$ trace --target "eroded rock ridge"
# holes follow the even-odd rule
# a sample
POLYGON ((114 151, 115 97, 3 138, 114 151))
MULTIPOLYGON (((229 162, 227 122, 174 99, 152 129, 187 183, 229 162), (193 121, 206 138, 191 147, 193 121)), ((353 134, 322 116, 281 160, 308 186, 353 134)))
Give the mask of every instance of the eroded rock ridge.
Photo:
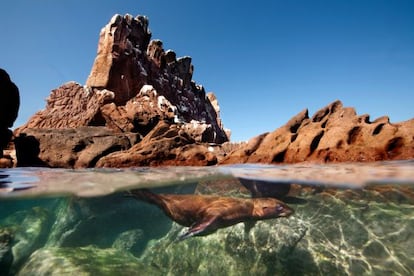
POLYGON ((309 117, 307 108, 292 118, 283 126, 270 133, 265 133, 253 138, 247 143, 235 150, 224 159, 222 164, 237 163, 294 163, 310 161, 323 162, 364 162, 386 160, 409 159, 414 158, 414 119, 398 123, 390 123, 389 118, 385 116, 371 122, 368 114, 358 116, 354 108, 343 106, 342 102, 336 101, 316 112, 313 116, 309 117))

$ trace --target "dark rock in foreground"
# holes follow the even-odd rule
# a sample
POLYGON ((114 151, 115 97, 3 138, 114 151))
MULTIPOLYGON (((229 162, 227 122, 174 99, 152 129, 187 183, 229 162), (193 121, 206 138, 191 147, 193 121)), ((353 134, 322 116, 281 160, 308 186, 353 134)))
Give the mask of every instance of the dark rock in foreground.
POLYGON ((408 159, 414 158, 414 119, 394 124, 390 123, 388 117, 382 117, 370 123, 369 115, 358 116, 353 108, 343 107, 341 101, 336 101, 318 111, 310 119, 306 109, 295 116, 287 123, 273 132, 259 135, 228 155, 220 164, 243 163, 294 163, 307 161, 322 162, 356 162, 408 159))
POLYGON ((10 167, 12 163, 8 160, 3 160, 3 151, 11 140, 13 133, 10 129, 13 125, 17 117, 20 104, 20 100, 19 91, 17 87, 11 80, 9 75, 5 70, 0 68, 0 167, 10 167))

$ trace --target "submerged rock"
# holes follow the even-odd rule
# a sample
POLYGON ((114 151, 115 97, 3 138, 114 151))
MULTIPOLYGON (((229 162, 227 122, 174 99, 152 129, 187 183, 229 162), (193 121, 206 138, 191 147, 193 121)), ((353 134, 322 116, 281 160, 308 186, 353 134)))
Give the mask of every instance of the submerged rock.
POLYGON ((248 143, 230 153, 221 163, 225 164, 238 163, 294 163, 307 161, 326 162, 378 161, 383 160, 409 159, 414 158, 414 119, 399 123, 390 123, 388 117, 382 117, 371 122, 368 115, 358 116, 353 108, 344 107, 340 101, 336 101, 316 112, 310 119, 306 109, 295 116, 283 126, 270 133, 266 133, 251 139, 248 143))
POLYGON ((13 236, 10 231, 4 228, 0 228, 0 266, 1 270, 0 275, 8 275, 13 262, 12 244, 13 240, 13 236))
POLYGON ((127 251, 123 251, 113 248, 102 249, 94 246, 88 246, 86 247, 69 247, 65 248, 59 247, 52 247, 40 249, 33 253, 28 261, 16 275, 162 275, 162 271, 152 266, 142 262, 127 251))
POLYGON ((312 195, 306 204, 298 205, 296 209, 296 217, 308 227, 307 233, 284 262, 284 270, 287 275, 301 274, 305 272, 309 275, 331 274, 340 275, 371 275, 394 274, 409 275, 413 273, 414 262, 411 257, 414 253, 411 243, 411 238, 414 227, 412 202, 397 202, 389 199, 385 201, 383 195, 374 189, 354 191, 350 190, 338 191, 328 190, 312 195))
POLYGON ((81 247, 93 245, 103 248, 112 247, 119 248, 130 248, 131 252, 138 255, 145 247, 148 239, 157 238, 164 235, 169 230, 171 223, 158 209, 153 208, 124 196, 123 194, 116 194, 108 196, 93 198, 66 198, 62 200, 55 210, 56 214, 56 220, 51 228, 47 238, 46 247, 81 247))
POLYGON ((280 271, 280 267, 307 231, 307 227, 295 218, 258 221, 254 227, 246 226, 242 223, 228 228, 220 229, 215 233, 205 237, 199 237, 177 242, 177 238, 183 230, 178 224, 174 224, 172 229, 168 235, 160 240, 151 242, 141 258, 146 262, 150 262, 157 266, 168 269, 168 273, 172 275, 194 274, 239 275, 249 274, 264 275, 271 275, 280 271))
POLYGON ((12 256, 13 263, 11 267, 11 272, 16 272, 32 253, 39 248, 45 245, 46 240, 49 234, 50 228, 53 222, 53 214, 46 209, 41 207, 34 207, 26 211, 19 211, 10 215, 0 222, 5 227, 7 227, 8 231, 13 235, 12 256))
POLYGON ((112 245, 112 247, 122 251, 127 251, 131 252, 134 256, 139 256, 142 252, 144 249, 142 245, 145 240, 145 234, 143 230, 141 229, 133 229, 124 232, 119 235, 115 240, 112 245))

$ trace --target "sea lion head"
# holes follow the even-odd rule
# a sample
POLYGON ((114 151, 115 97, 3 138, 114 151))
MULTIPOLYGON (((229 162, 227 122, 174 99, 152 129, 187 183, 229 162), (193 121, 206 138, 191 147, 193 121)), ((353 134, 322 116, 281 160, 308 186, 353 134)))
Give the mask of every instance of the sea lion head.
POLYGON ((283 202, 273 198, 255 198, 254 201, 253 217, 257 218, 258 219, 267 219, 281 217, 287 217, 294 213, 293 209, 283 202))

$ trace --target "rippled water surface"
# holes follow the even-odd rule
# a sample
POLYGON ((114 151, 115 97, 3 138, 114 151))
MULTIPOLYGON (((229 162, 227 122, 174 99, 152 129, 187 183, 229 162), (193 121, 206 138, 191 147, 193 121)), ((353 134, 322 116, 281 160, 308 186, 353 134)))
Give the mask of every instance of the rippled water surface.
POLYGON ((277 166, 248 164, 216 167, 181 167, 71 170, 35 168, 0 169, 0 275, 71 275, 78 273, 85 275, 320 275, 412 275, 414 271, 414 160, 404 161, 318 165, 306 164, 277 166), (130 197, 127 190, 148 188, 155 194, 215 195, 225 198, 277 197, 295 211, 291 216, 262 220, 255 222, 247 221, 224 227, 208 235, 192 237, 182 241, 178 238, 189 229, 168 218, 159 207, 130 197))

